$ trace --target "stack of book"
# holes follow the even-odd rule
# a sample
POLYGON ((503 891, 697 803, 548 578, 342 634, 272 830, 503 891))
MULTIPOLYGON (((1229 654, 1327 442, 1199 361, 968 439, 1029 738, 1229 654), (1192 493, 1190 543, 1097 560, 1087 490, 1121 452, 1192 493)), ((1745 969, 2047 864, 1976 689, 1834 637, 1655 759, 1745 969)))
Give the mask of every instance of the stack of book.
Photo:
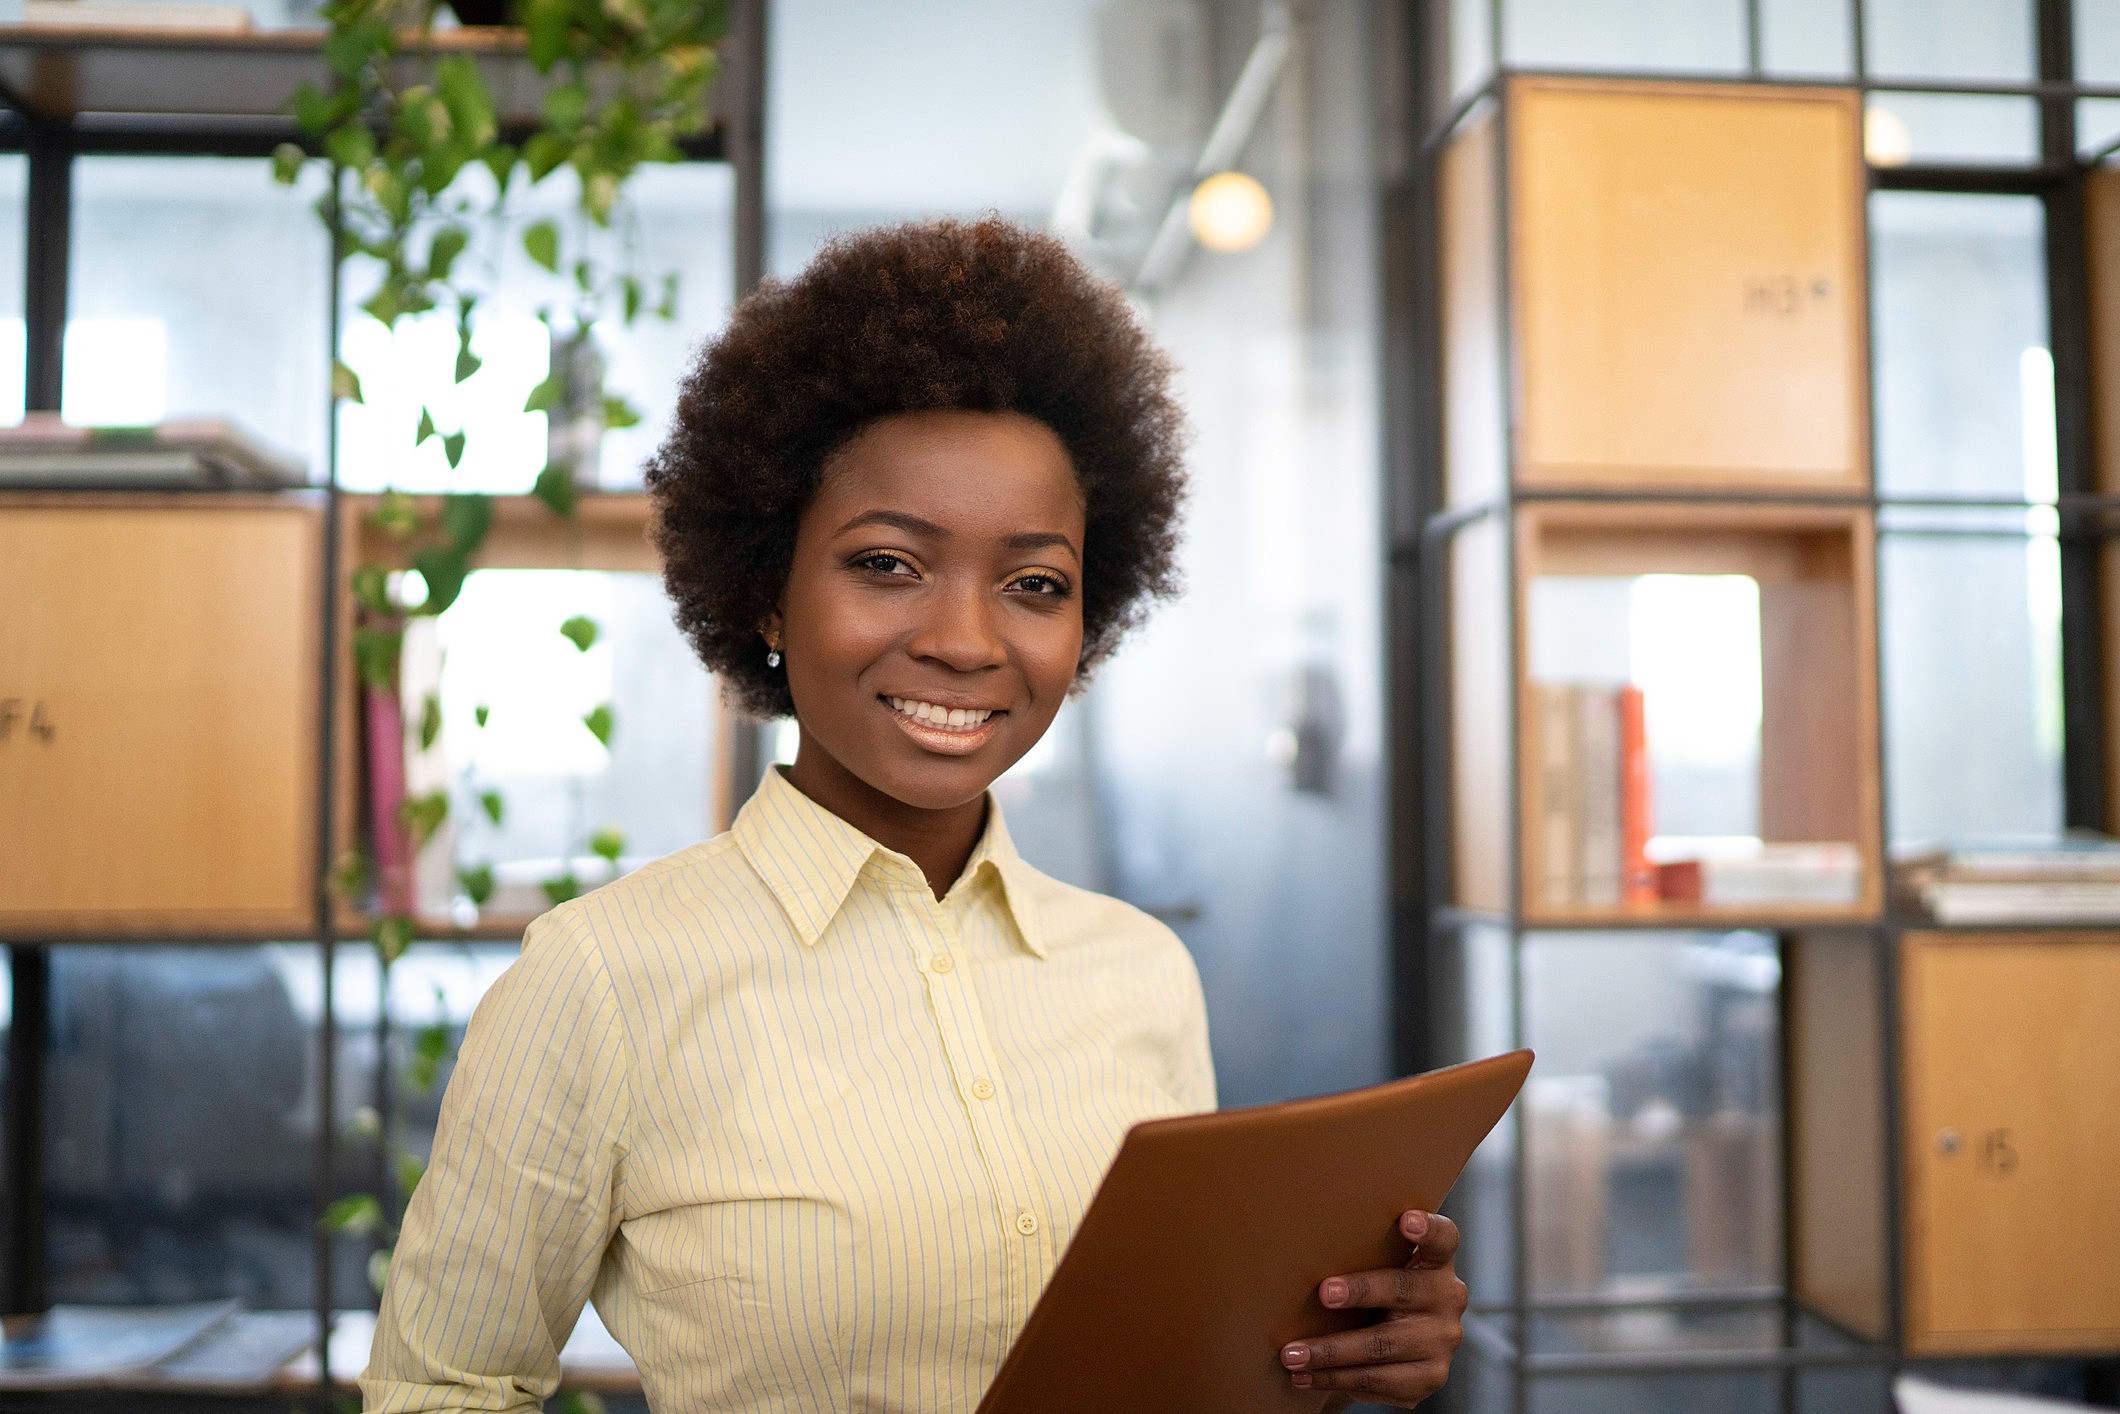
POLYGON ((174 421, 146 427, 80 427, 67 424, 55 413, 31 412, 19 426, 0 428, 0 489, 167 489, 230 488, 277 489, 304 483, 304 466, 269 450, 229 422, 217 419, 174 421))
POLYGON ((1528 768, 1536 773, 1533 882, 1538 902, 1548 908, 1646 908, 1662 904, 1734 908, 1784 906, 1847 906, 1859 902, 1862 880, 1860 850, 1849 842, 1765 842, 1754 836, 1716 838, 1655 836, 1644 696, 1636 686, 1578 682, 1534 682, 1531 687, 1528 768))
POLYGON ((2036 923, 2120 923, 2120 841, 2088 837, 2036 844, 1965 846, 1925 849, 1900 858, 1897 870, 1902 896, 1940 924, 2001 925, 2036 923))
POLYGON ((1645 853, 1650 831, 1649 781, 1643 695, 1637 686, 1541 681, 1532 685, 1532 767, 1538 775, 1537 886, 1539 900, 1549 907, 1607 907, 1655 902, 1655 877, 1645 853))

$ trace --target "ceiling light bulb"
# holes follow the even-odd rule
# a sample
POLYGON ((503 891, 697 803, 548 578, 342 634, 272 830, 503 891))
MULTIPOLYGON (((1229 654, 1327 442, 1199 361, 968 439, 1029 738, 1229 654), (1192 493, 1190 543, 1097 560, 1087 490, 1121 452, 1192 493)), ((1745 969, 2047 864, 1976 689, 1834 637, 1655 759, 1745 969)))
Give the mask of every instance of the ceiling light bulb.
POLYGON ((1904 120, 1890 109, 1873 102, 1865 109, 1864 130, 1865 155, 1870 165, 1878 167, 1895 167, 1907 165, 1913 154, 1912 136, 1904 120))
POLYGON ((1270 230, 1273 219, 1272 201, 1266 189, 1255 179, 1239 171, 1224 171, 1208 177, 1196 186, 1189 201, 1188 215, 1191 232, 1203 247, 1219 252, 1230 253, 1245 251, 1258 244, 1270 230))

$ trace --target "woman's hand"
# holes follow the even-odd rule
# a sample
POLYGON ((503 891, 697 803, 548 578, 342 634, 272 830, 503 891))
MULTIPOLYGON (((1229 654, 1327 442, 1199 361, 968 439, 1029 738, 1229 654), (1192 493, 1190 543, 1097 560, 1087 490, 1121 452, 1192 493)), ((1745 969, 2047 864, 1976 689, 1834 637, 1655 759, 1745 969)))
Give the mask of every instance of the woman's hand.
POLYGON ((1330 1277, 1319 1284, 1318 1297, 1327 1308, 1373 1308, 1384 1314, 1375 1324, 1338 1334, 1289 1343, 1279 1355, 1296 1388, 1341 1391, 1368 1400, 1411 1408, 1440 1389, 1448 1376, 1451 1358, 1460 1343, 1468 1290, 1453 1270, 1460 1232, 1447 1217, 1414 1211, 1402 1214, 1398 1231, 1416 1246, 1405 1266, 1330 1277))

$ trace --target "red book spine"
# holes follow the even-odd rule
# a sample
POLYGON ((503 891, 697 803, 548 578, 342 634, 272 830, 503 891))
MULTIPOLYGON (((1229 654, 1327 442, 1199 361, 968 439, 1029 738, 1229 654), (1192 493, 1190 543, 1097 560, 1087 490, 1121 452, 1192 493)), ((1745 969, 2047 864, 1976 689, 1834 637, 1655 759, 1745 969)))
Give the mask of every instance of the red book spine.
POLYGON ((1652 832, 1652 807, 1650 773, 1646 737, 1645 700, 1640 688, 1630 684, 1619 689, 1622 807, 1622 899, 1628 905, 1656 904, 1659 895, 1657 871, 1647 858, 1647 844, 1652 832))

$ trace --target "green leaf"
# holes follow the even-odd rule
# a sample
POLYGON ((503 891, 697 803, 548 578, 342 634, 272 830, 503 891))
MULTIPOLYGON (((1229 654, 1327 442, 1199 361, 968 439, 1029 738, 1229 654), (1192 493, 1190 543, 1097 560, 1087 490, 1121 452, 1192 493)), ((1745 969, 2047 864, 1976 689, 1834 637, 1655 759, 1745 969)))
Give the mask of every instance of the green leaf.
POLYGON ((427 583, 428 593, 420 612, 431 615, 440 615, 450 607, 458 596, 470 568, 467 555, 454 545, 437 545, 424 548, 413 556, 413 567, 419 571, 427 583))
POLYGON ((420 420, 416 429, 415 446, 422 445, 428 439, 436 434, 436 428, 429 409, 422 406, 420 420))
MULTIPOLYGON (((484 704, 479 704, 474 709, 474 715, 476 726, 482 729, 487 725, 490 715, 490 707, 484 704)), ((497 815, 494 823, 499 823, 497 815)))
POLYGON ((392 1251, 388 1249, 379 1249, 370 1255, 366 1270, 366 1274, 373 1290, 380 1295, 385 1289, 392 1259, 392 1251))
POLYGON ((412 1061, 408 1067, 407 1077, 416 1093, 423 1094, 431 1089, 449 1052, 449 1033, 446 1023, 437 1022, 422 1028, 415 1036, 412 1061))
POLYGON ((403 223, 409 218, 410 193, 401 174, 386 165, 377 164, 368 166, 362 177, 363 186, 392 221, 403 223))
POLYGON ((456 56, 441 61, 435 69, 435 88, 451 114, 459 140, 474 149, 485 148, 494 141, 497 131, 495 104, 484 77, 476 62, 467 56, 456 56))
MULTIPOLYGON (((505 800, 499 791, 488 789, 478 794, 481 807, 493 825, 497 827, 503 824, 505 809, 505 800)), ((485 725, 482 717, 480 724, 485 725)))
POLYGON ((577 287, 583 294, 587 294, 593 289, 595 274, 594 268, 588 260, 577 260, 572 267, 572 276, 577 287))
POLYGON ((437 230, 428 248, 427 261, 428 279, 447 282, 457 259, 468 246, 469 234, 462 227, 446 226, 437 230))
POLYGON ((529 58, 540 72, 548 71, 567 51, 571 15, 568 0, 528 0, 523 7, 522 21, 527 35, 529 58))
POLYGON ((482 907, 491 899, 495 885, 495 876, 492 867, 486 863, 479 865, 459 868, 456 875, 459 886, 475 906, 482 907))
POLYGON ((533 184, 540 182, 566 162, 573 150, 570 142, 551 133, 540 131, 526 140, 522 149, 522 156, 533 184))
POLYGON ((357 119, 341 123, 332 129, 325 138, 324 147, 326 156, 339 165, 356 171, 364 171, 375 158, 376 151, 373 133, 357 119))
POLYGON ((622 276, 619 282, 623 321, 628 325, 634 323, 640 313, 643 302, 643 291, 638 279, 630 275, 622 276))
POLYGON ((323 46, 323 56, 333 75, 341 80, 354 80, 371 59, 390 52, 394 47, 392 30, 386 21, 365 19, 334 26, 323 46))
POLYGON ((448 816, 450 807, 447 791, 436 790, 405 800, 398 808, 399 822, 410 832, 415 851, 427 844, 448 816))
POLYGON ((357 847, 343 852, 334 864, 327 880, 327 886, 335 897, 346 902, 355 901, 366 894, 370 876, 370 862, 365 852, 357 847))
POLYGON ((643 420, 638 410, 624 397, 613 395, 605 395, 602 401, 603 422, 606 429, 617 430, 637 426, 643 420))
POLYGON ((409 538, 419 530, 420 524, 417 503, 411 496, 399 491, 385 491, 378 499, 368 518, 370 526, 388 538, 401 541, 409 538))
POLYGON ((548 271, 556 273, 558 266, 559 233, 555 223, 548 219, 535 223, 524 231, 522 238, 523 248, 533 261, 548 271))
POLYGON ((328 1206, 321 1219, 323 1226, 331 1231, 354 1235, 367 1235, 377 1232, 383 1226, 383 1216, 380 1202, 374 1195, 357 1194, 339 1199, 328 1206))
POLYGON ((399 318, 408 311, 394 282, 387 281, 361 306, 362 310, 387 327, 393 327, 399 318))
POLYGON ((293 97, 292 104, 298 126, 312 136, 320 136, 333 127, 345 113, 347 107, 340 96, 327 93, 314 84, 306 81, 298 85, 293 97))
POLYGON ((483 361, 471 352, 468 337, 460 343, 454 367, 454 382, 462 383, 475 374, 482 366, 483 361))
POLYGON ((581 205, 585 212, 599 225, 608 225, 612 213, 615 208, 619 191, 619 176, 611 171, 596 171, 587 176, 582 188, 581 205))
POLYGON ((453 143, 431 149, 421 161, 419 186, 431 197, 438 197, 448 188, 471 158, 469 150, 453 143))
POLYGON ((596 621, 586 616, 578 615, 569 618, 561 624, 559 632, 568 639, 581 651, 586 652, 597 641, 599 630, 596 621))
POLYGON ((542 106, 547 130, 569 134, 580 127, 587 113, 591 97, 590 89, 586 82, 575 80, 552 88, 545 95, 542 106))
POLYGON ((475 553, 490 532, 494 516, 493 502, 491 496, 480 493, 456 493, 444 497, 440 515, 441 530, 451 545, 467 557, 475 553))
POLYGON ((565 395, 564 377, 554 372, 535 386, 527 398, 523 410, 527 412, 549 412, 560 405, 565 395))
POLYGON ((562 1396, 558 1414, 607 1414, 607 1406, 600 1396, 593 1391, 579 1390, 569 1390, 562 1396))
POLYGON ((552 878, 542 881, 540 887, 551 905, 555 907, 579 895, 580 891, 579 880, 569 871, 552 878))
POLYGON ((357 604, 377 615, 388 616, 396 613, 396 606, 390 602, 388 590, 388 571, 380 565, 368 564, 356 568, 350 578, 350 590, 357 604))
MULTIPOLYGON (((397 1179, 400 1202, 409 1201, 425 1173, 427 1166, 424 1160, 412 1154, 400 1154, 397 1163, 397 1179)), ((417 1087, 422 1092, 432 1087, 431 1078, 428 1083, 417 1087)), ((413 1073, 417 1076, 417 1061, 413 1073)))
POLYGON ((600 704, 582 718, 583 724, 600 743, 608 749, 614 724, 613 715, 609 704, 600 704))
POLYGON ((466 434, 461 431, 444 435, 442 439, 444 453, 450 468, 455 469, 460 464, 466 441, 466 434))
POLYGON ((358 675, 364 686, 374 689, 387 690, 394 684, 403 633, 396 628, 386 629, 363 626, 355 628, 352 644, 358 675))
POLYGON ((432 750, 441 733, 442 725, 442 713, 438 696, 430 692, 423 698, 418 731, 421 751, 432 750))
POLYGON ((482 150, 480 159, 491 172, 501 193, 505 194, 512 172, 520 157, 515 147, 505 144, 496 144, 482 150))
POLYGON ((364 401, 360 380, 353 370, 342 361, 334 361, 332 372, 332 397, 359 404, 364 401))
POLYGON ((384 966, 388 967, 401 958, 414 940, 415 932, 412 920, 403 916, 391 915, 378 920, 372 929, 371 939, 384 966))
POLYGON ((274 179, 282 185, 291 185, 296 181, 303 166, 307 160, 307 154, 299 145, 292 143, 281 143, 274 150, 272 157, 272 168, 274 179))
POLYGON ((549 465, 536 478, 532 493, 557 515, 563 518, 572 518, 578 501, 578 489, 568 468, 549 465))
POLYGON ((654 311, 657 317, 666 321, 674 319, 676 315, 676 304, 678 288, 678 275, 674 272, 664 274, 660 298, 654 311))
POLYGON ((617 827, 607 825, 596 831, 589 842, 592 852, 615 866, 619 861, 625 846, 625 834, 617 827))

